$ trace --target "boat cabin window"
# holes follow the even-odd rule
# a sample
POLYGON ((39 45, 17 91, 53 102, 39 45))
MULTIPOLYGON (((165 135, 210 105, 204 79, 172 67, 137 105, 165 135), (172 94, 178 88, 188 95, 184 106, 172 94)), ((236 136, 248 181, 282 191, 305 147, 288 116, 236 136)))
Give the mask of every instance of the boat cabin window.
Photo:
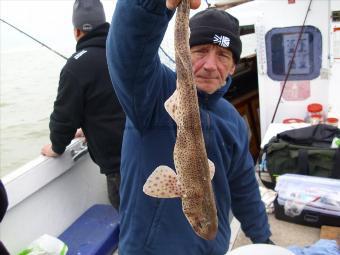
POLYGON ((340 11, 333 11, 332 14, 332 21, 335 22, 339 22, 340 20, 340 11))
POLYGON ((293 26, 295 27, 274 28, 267 33, 265 37, 267 60, 267 66, 268 76, 274 80, 281 81, 286 80, 310 80, 316 78, 320 75, 322 56, 322 39, 320 30, 313 26, 293 26))

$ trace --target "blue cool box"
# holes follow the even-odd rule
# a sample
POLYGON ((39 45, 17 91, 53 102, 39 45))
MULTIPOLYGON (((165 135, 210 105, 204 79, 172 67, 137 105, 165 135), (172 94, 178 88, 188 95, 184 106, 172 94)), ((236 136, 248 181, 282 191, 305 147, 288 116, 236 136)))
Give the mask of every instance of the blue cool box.
POLYGON ((63 241, 68 247, 67 255, 103 255, 112 254, 114 250, 118 248, 119 224, 119 219, 117 211, 110 205, 102 205, 98 204, 91 207, 83 214, 69 227, 59 236, 59 239, 63 241))

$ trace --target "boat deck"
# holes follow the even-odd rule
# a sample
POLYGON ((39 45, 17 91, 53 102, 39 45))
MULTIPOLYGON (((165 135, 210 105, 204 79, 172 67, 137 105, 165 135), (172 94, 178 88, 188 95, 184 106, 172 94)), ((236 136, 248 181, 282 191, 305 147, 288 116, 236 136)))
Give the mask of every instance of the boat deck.
MULTIPOLYGON (((275 218, 274 214, 268 214, 272 234, 271 239, 275 244, 279 246, 286 247, 294 245, 301 246, 311 245, 320 239, 320 228, 310 227, 279 220, 275 218)), ((236 236, 232 249, 242 246, 247 245, 251 243, 250 239, 246 237, 242 230, 240 229, 236 236)))
MULTIPOLYGON (((306 226, 298 224, 288 222, 276 219, 274 213, 268 213, 268 217, 271 231, 272 233, 271 240, 277 245, 283 247, 293 246, 294 245, 304 247, 302 246, 310 245, 314 243, 320 239, 320 228, 306 226)), ((235 249, 241 246, 247 245, 252 243, 250 239, 246 237, 240 227, 240 224, 235 217, 231 225, 232 234, 230 244, 231 250, 235 249)), ((258 173, 256 175, 259 185, 263 187, 263 185, 259 179, 258 173)))

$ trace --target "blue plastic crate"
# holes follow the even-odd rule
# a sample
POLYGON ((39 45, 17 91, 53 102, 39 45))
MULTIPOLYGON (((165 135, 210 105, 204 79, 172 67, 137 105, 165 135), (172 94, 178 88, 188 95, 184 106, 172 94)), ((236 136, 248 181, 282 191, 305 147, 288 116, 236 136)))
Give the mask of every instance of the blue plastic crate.
POLYGON ((59 236, 59 239, 63 241, 68 247, 68 251, 67 255, 110 255, 118 248, 119 228, 119 221, 118 212, 110 205, 105 205, 97 204, 90 208, 83 214, 69 227, 59 236))

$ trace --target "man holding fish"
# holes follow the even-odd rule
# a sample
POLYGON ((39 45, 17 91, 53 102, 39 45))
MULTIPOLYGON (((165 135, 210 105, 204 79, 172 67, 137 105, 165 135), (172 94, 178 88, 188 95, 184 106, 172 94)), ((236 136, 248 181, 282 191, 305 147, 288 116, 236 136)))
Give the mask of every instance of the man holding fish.
POLYGON ((189 3, 192 9, 199 8, 200 0, 166 0, 122 0, 117 2, 107 42, 107 57, 111 78, 117 95, 127 115, 122 151, 121 174, 121 217, 119 254, 198 255, 202 254, 221 255, 227 253, 230 237, 229 214, 230 208, 241 223, 242 229, 254 243, 270 243, 270 233, 267 216, 260 196, 248 143, 247 128, 242 118, 231 104, 222 98, 231 84, 231 77, 240 58, 241 48, 238 20, 224 11, 212 9, 199 12, 190 19, 190 40, 187 25, 189 3), (159 62, 158 50, 168 24, 177 7, 177 13, 175 29, 176 73, 159 62))

